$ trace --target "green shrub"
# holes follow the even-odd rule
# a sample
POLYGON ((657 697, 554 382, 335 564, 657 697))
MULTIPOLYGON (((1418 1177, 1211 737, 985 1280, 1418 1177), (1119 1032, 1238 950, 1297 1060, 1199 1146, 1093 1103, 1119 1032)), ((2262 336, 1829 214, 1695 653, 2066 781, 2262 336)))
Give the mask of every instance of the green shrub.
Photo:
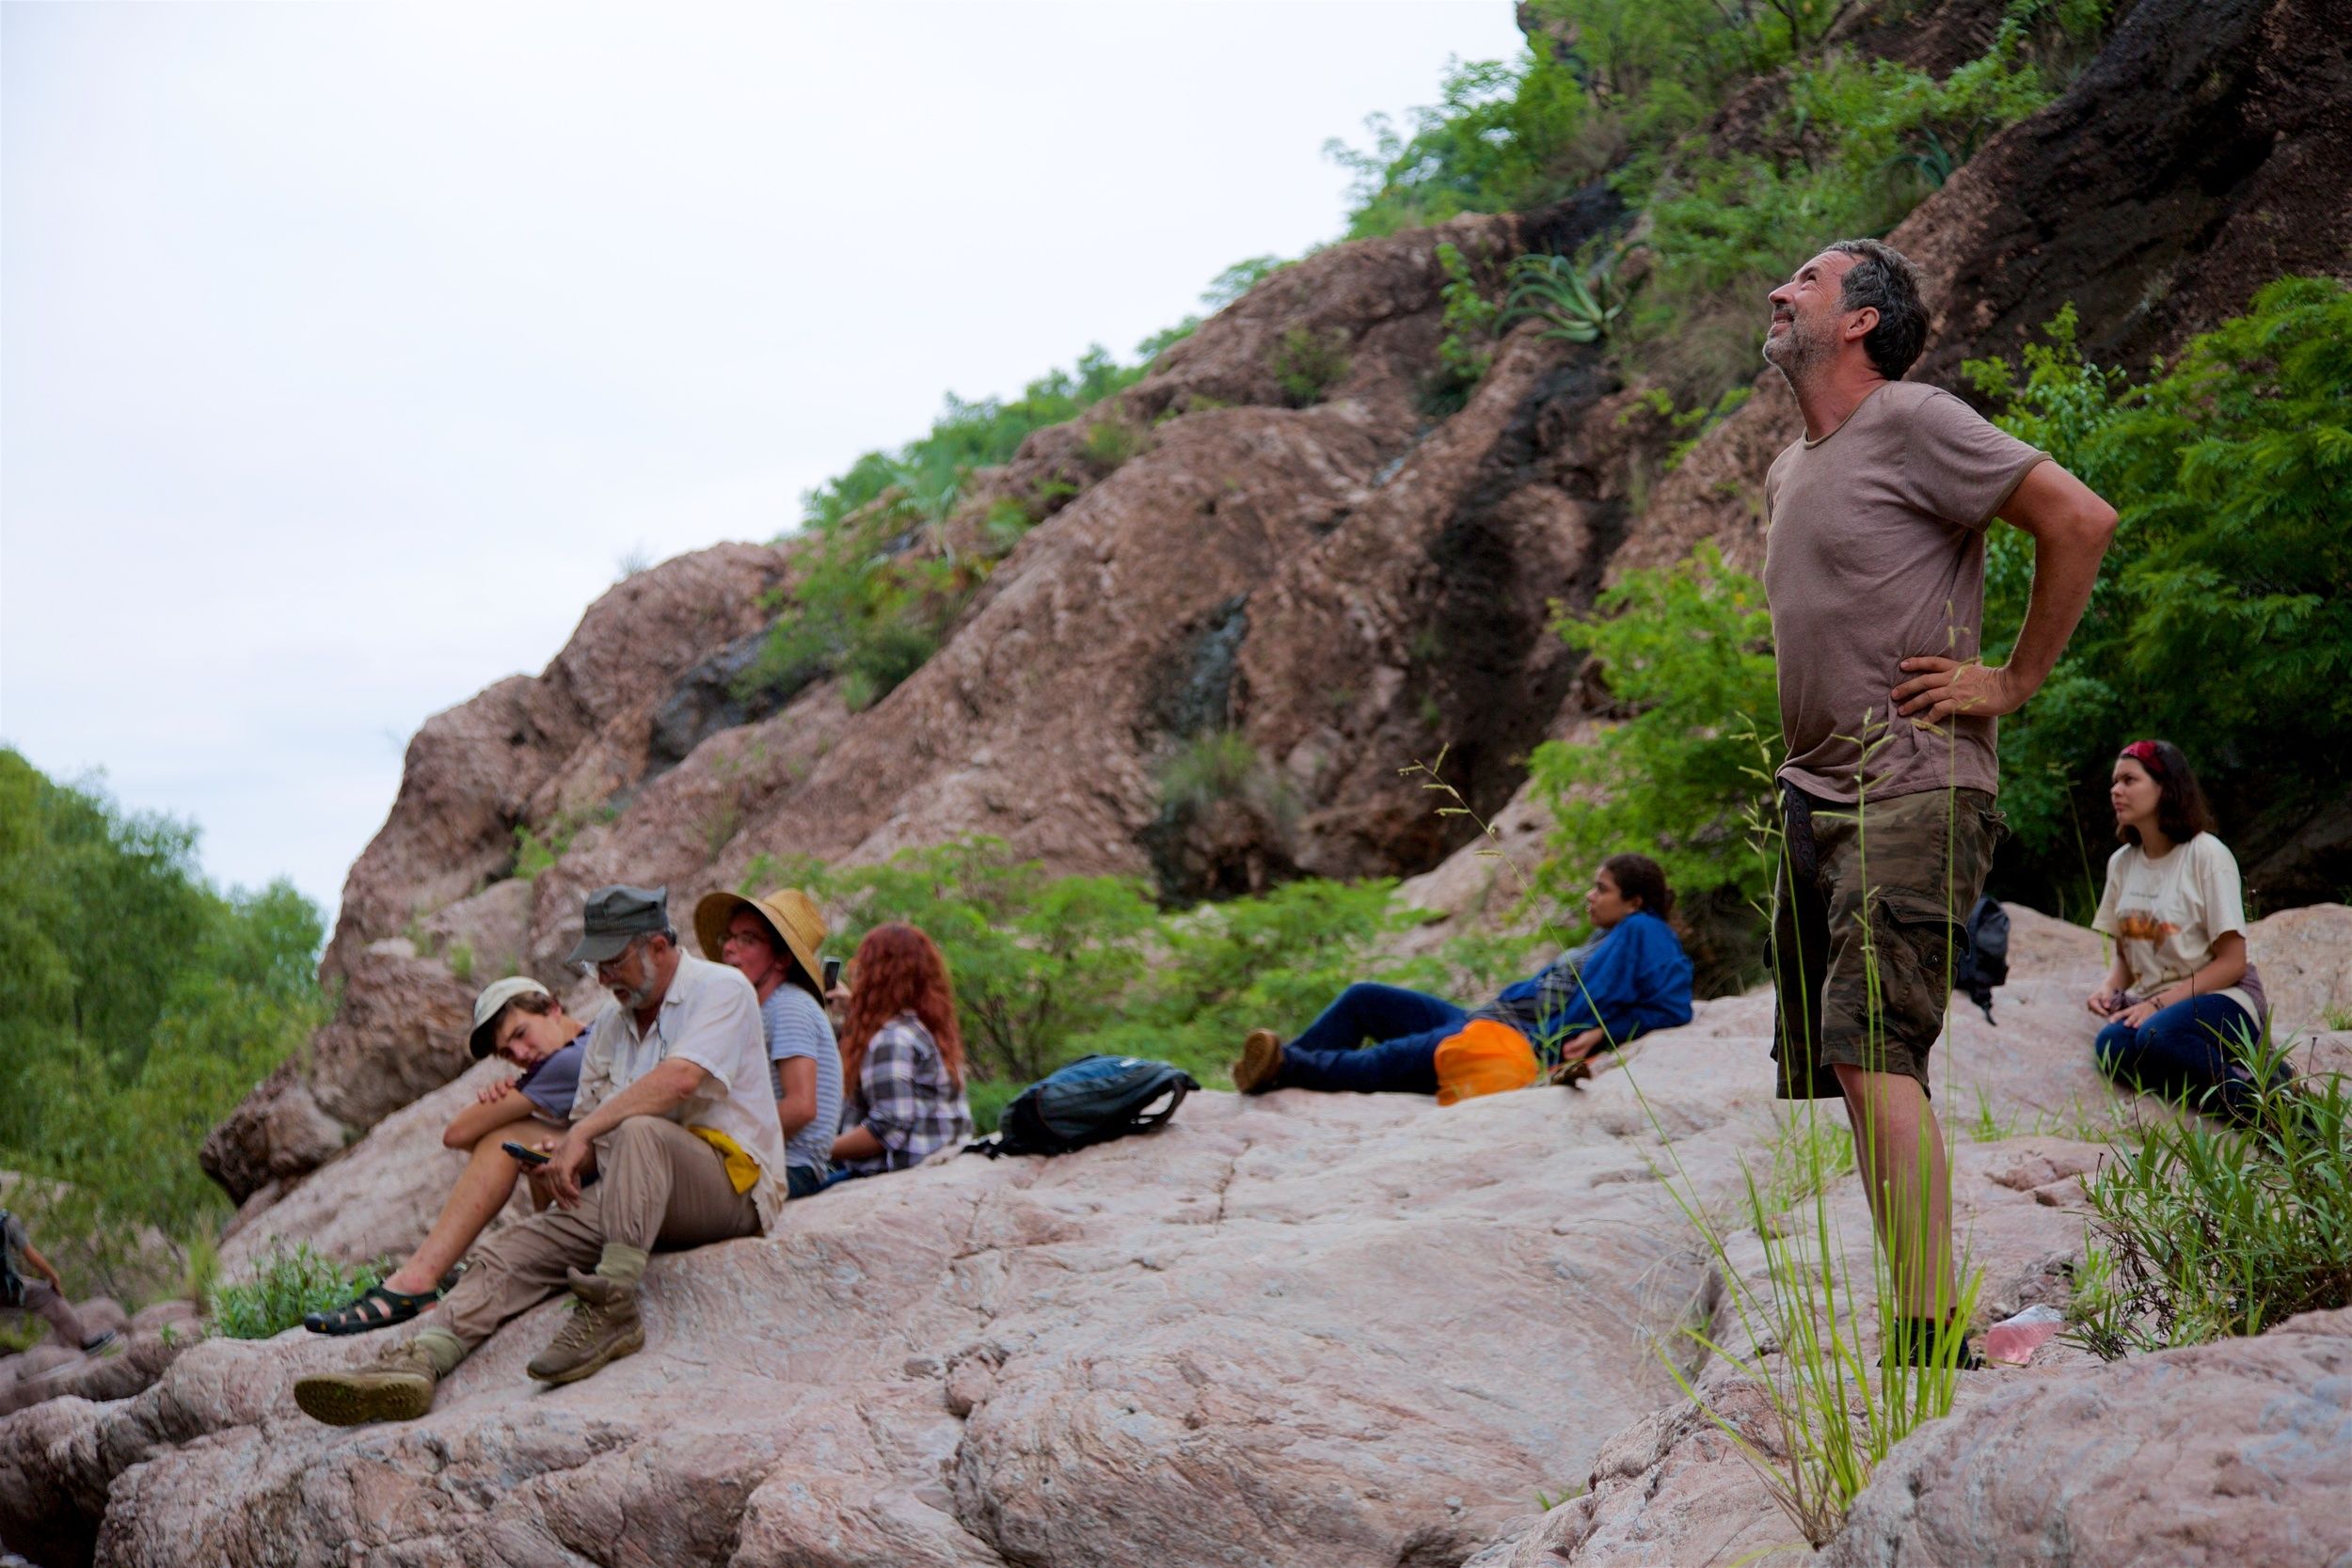
POLYGON ((1051 877, 1040 862, 1020 859, 1000 840, 982 838, 901 852, 883 863, 833 872, 813 862, 764 861, 755 884, 805 887, 840 918, 828 946, 846 955, 872 926, 898 919, 921 927, 940 944, 954 978, 975 1080, 969 1089, 977 1117, 1060 1063, 1091 1052, 1134 1053, 1174 1061, 1205 1083, 1219 1082, 1248 1028, 1301 1028, 1349 982, 1368 977, 1479 996, 1535 967, 1518 938, 1458 939, 1439 957, 1401 962, 1375 958, 1374 942, 1418 917, 1393 906, 1393 883, 1299 880, 1257 896, 1168 912, 1155 906, 1144 882, 1128 878, 1051 877))
POLYGON ((1657 858, 1683 902, 1727 898, 1734 903, 1757 903, 1770 895, 1770 865, 1752 842, 1751 819, 1769 809, 1769 780, 1781 756, 1775 677, 1770 644, 1770 625, 1760 583, 1725 564, 1709 543, 1692 558, 1667 569, 1630 572, 1599 598, 1593 617, 1561 622, 1562 636, 1597 657, 1613 698, 1633 712, 1583 745, 1547 741, 1531 756, 1531 778, 1556 824, 1535 885, 1540 893, 1568 905, 1594 863, 1630 845, 1657 858))
POLYGON ((1239 731, 1220 730, 1204 733, 1181 744, 1158 770, 1163 809, 1194 812, 1242 795, 1260 775, 1263 766, 1257 748, 1239 731))
POLYGON ((1792 67, 1777 150, 1710 158, 1687 150, 1669 159, 1632 161, 1615 176, 1621 193, 1651 213, 1650 273, 1627 319, 1634 356, 1651 373, 1705 401, 1753 377, 1764 294, 1788 276, 1810 249, 1836 238, 1885 234, 1985 137, 2050 101, 2058 84, 2027 55, 2026 24, 2013 17, 2003 24, 1990 51, 1940 80, 1899 64, 1835 53, 1792 67), (1711 333, 1704 325, 1726 315, 1739 324, 1736 332, 1711 333))
MULTIPOLYGON (((2285 278, 2262 289, 2249 312, 2192 341, 2176 361, 2134 388, 2120 372, 2087 363, 2076 347, 2074 312, 2064 309, 2024 353, 2023 377, 2000 360, 1968 363, 1979 390, 2006 406, 1997 422, 2045 450, 2116 506, 2122 518, 2089 610, 2056 673, 2031 704, 2002 723, 2003 804, 2047 887, 2080 886, 2091 871, 2077 846, 2082 822, 2104 823, 2106 769, 2117 748, 2140 735, 2166 735, 2186 745, 2214 794, 2309 808, 2341 788, 2340 757, 2352 750, 2352 545, 2344 522, 2352 506, 2352 290, 2331 279, 2285 278), (2227 650, 2227 676, 2216 674, 2217 650, 2227 650)), ((1988 556, 1987 657, 2003 657, 2023 615, 2032 562, 2030 541, 2004 529, 1994 533, 1988 556)))
POLYGON ((372 1264, 347 1268, 313 1251, 306 1241, 289 1247, 280 1239, 244 1280, 217 1286, 209 1301, 212 1329, 228 1338, 264 1339, 300 1324, 306 1313, 335 1309, 383 1279, 384 1270, 372 1264))
POLYGON ((1114 417, 1104 417, 1088 425, 1080 449, 1089 464, 1106 472, 1115 470, 1144 450, 1149 438, 1134 427, 1114 417))
POLYGON ((1441 416, 1460 409, 1489 369, 1502 311, 1482 288, 1471 264, 1456 245, 1445 241, 1435 251, 1447 281, 1441 286, 1443 336, 1438 346, 1438 368, 1421 389, 1423 411, 1441 416))
POLYGON ((2275 1043, 2257 1047, 2248 1060, 2255 1083, 2269 1082, 2242 1125, 2207 1121, 2190 1114, 2147 1119, 2137 1148, 2117 1146, 2084 1187, 2092 1213, 2089 1275, 2078 1278, 2070 1313, 2086 1343, 2105 1356, 2260 1333, 2296 1314, 2352 1306, 2352 1097, 2339 1074, 2295 1086, 2281 1071, 2285 1051, 2275 1043))
POLYGON ((1288 329, 1269 356, 1267 363, 1289 406, 1307 407, 1322 401, 1328 389, 1345 376, 1349 364, 1347 334, 1338 327, 1320 335, 1301 324, 1288 329))

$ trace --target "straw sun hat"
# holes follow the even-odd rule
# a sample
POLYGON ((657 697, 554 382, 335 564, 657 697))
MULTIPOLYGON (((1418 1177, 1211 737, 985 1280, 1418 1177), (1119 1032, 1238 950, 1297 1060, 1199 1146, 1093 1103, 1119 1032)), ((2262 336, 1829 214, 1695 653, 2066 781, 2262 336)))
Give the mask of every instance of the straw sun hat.
POLYGON ((781 888, 754 898, 722 891, 711 892, 697 902, 694 913, 694 928, 706 958, 723 963, 723 949, 729 924, 739 910, 750 910, 760 918, 780 949, 788 952, 813 982, 821 974, 818 952, 826 934, 826 924, 814 899, 798 888, 781 888))

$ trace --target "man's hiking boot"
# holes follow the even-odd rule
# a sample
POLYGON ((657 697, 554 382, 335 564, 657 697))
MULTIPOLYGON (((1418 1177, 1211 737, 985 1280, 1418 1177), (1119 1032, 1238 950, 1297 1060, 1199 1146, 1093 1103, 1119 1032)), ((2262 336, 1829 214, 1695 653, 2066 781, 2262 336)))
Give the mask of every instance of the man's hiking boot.
POLYGON ((606 1276, 571 1270, 567 1275, 575 1298, 572 1316, 551 1342, 526 1369, 532 1378, 556 1386, 591 1376, 613 1360, 642 1350, 645 1340, 634 1286, 606 1276))
POLYGON ((1236 1089, 1243 1094, 1260 1094, 1273 1087, 1282 1063, 1283 1050, 1279 1037, 1271 1030, 1260 1029, 1249 1033, 1246 1039, 1243 1053, 1231 1070, 1236 1089))
POLYGON ((414 1338, 367 1366, 344 1371, 312 1374, 296 1380, 294 1395, 299 1409, 319 1421, 339 1426, 356 1426, 378 1421, 417 1419, 429 1411, 440 1373, 428 1349, 414 1338))

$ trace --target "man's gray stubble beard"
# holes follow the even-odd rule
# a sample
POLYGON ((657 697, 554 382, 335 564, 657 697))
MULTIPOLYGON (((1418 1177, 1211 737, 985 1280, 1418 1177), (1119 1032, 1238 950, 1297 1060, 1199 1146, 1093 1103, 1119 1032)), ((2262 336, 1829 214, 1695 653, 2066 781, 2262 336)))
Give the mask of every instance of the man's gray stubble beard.
POLYGON ((1766 362, 1780 370, 1793 389, 1801 385, 1802 381, 1822 359, 1819 344, 1803 331, 1802 325, 1792 319, 1787 332, 1776 341, 1769 331, 1762 346, 1762 356, 1766 362))

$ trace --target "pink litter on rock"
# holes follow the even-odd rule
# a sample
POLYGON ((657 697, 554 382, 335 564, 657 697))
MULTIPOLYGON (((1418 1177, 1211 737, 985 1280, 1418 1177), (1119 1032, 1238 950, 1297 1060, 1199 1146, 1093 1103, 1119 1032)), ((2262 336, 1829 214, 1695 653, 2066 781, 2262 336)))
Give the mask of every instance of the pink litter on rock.
POLYGON ((2031 1307, 1990 1327, 1985 1334, 1981 1353, 1987 1360, 2023 1366, 2029 1360, 2034 1351, 2054 1338, 2063 1323, 2063 1314, 2049 1306, 2031 1307))

